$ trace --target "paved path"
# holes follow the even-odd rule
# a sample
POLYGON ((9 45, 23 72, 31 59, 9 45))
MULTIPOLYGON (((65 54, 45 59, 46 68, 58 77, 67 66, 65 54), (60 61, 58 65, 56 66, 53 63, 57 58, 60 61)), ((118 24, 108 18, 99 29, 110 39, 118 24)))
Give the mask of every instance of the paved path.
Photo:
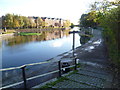
MULTIPOLYGON (((79 69, 77 73, 66 76, 67 79, 68 77, 68 80, 65 80, 56 84, 53 86, 51 87, 56 88, 112 88, 113 84, 113 77, 114 75, 111 69, 110 64, 108 60, 107 53, 106 54, 106 49, 103 38, 102 39, 101 32, 96 30, 94 32, 94 37, 86 44, 76 49, 75 52, 79 61, 80 64, 81 62, 81 67, 79 69)), ((70 56, 69 54, 67 57, 70 56)))
POLYGON ((112 74, 107 71, 104 70, 100 68, 96 68, 88 65, 85 65, 83 69, 79 69, 77 73, 67 76, 68 80, 64 80, 63 82, 58 83, 54 86, 52 87, 55 88, 112 88, 112 82, 113 78, 112 74))

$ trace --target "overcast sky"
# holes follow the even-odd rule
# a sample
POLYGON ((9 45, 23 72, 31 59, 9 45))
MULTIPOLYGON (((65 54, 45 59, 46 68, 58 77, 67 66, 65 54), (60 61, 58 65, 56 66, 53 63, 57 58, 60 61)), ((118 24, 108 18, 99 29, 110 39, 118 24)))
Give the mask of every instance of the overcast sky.
POLYGON ((89 7, 90 4, 95 1, 102 1, 100 0, 0 0, 0 16, 4 15, 8 13, 21 15, 26 16, 33 16, 48 17, 52 17, 59 18, 68 19, 75 24, 77 24, 79 19, 81 15, 87 11, 88 11, 89 7))

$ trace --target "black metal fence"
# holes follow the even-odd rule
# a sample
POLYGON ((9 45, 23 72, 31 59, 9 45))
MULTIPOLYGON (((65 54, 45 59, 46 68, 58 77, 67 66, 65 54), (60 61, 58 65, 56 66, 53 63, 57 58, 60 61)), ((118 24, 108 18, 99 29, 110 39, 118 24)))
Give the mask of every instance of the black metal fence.
POLYGON ((19 69, 22 70, 22 73, 20 73, 22 77, 23 80, 19 82, 7 85, 2 86, 0 89, 2 89, 14 87, 18 85, 23 84, 24 88, 29 88, 27 87, 28 85, 28 81, 31 80, 35 79, 48 75, 56 73, 57 73, 59 78, 60 77, 62 76, 62 70, 65 69, 72 67, 74 67, 75 71, 77 69, 76 58, 77 57, 72 58, 73 65, 72 65, 66 67, 62 67, 62 63, 63 65, 62 60, 54 61, 49 61, 36 63, 21 65, 23 66, 8 68, 4 69, 0 69, 0 72, 3 72, 13 70, 19 69), (38 75, 37 75, 27 78, 26 73, 27 70, 26 69, 27 67, 32 66, 33 67, 35 65, 40 65, 48 63, 52 63, 50 62, 56 62, 58 65, 58 69, 56 70, 45 73, 38 75))

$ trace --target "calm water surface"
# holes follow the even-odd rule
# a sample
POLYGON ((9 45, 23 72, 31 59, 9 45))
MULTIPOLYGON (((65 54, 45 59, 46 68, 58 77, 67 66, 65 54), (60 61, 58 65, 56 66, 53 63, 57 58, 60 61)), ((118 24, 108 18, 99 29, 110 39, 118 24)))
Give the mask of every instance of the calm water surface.
MULTIPOLYGON (((58 30, 54 31, 50 31, 42 32, 42 35, 38 36, 15 36, 8 38, 4 39, 2 42, 2 68, 6 68, 10 67, 19 66, 25 64, 34 63, 43 61, 47 60, 56 56, 72 49, 72 36, 74 35, 70 34, 70 35, 68 34, 69 30, 62 31, 58 30)), ((81 45, 80 42, 80 37, 77 33, 75 36, 76 40, 75 41, 75 46, 77 47, 81 45)))

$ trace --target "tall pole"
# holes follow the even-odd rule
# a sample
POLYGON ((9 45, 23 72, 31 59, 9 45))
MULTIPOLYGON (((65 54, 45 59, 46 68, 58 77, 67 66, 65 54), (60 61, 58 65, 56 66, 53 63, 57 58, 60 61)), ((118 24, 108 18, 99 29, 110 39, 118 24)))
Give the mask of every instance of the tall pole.
POLYGON ((73 52, 73 56, 74 58, 74 54, 75 44, 75 34, 73 30, 73 47, 72 45, 73 52))
POLYGON ((77 68, 76 59, 74 54, 75 46, 75 33, 78 33, 78 31, 74 31, 74 30, 71 32, 68 33, 71 34, 72 32, 73 36, 73 43, 72 47, 73 53, 73 60, 75 63, 75 70, 77 70, 77 68))
POLYGON ((75 71, 76 69, 76 61, 74 53, 75 45, 75 31, 73 31, 73 60, 75 63, 75 71))

